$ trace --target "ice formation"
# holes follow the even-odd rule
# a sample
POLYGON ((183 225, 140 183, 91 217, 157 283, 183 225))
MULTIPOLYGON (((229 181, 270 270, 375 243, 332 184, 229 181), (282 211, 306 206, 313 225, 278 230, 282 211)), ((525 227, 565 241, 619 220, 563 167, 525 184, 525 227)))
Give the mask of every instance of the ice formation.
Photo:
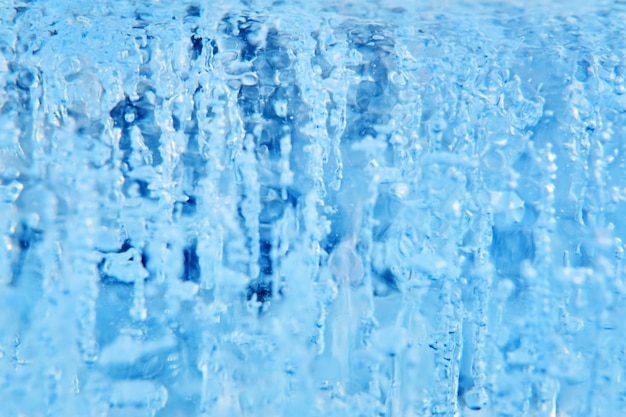
POLYGON ((626 228, 626 5, 616 0, 518 6, 513 2, 312 2, 34 1, 0 0, 0 416, 556 416, 626 416, 626 293, 622 261, 626 228))

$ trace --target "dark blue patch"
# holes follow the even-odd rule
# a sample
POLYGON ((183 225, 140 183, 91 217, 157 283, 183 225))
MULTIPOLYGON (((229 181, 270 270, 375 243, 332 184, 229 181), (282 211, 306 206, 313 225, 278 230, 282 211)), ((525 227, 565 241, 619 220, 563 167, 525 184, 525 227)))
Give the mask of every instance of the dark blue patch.
MULTIPOLYGON (((119 102, 109 113, 114 123, 114 127, 121 128, 126 138, 123 137, 120 146, 130 148, 130 140, 128 134, 130 130, 133 126, 138 126, 141 130, 144 138, 149 137, 147 141, 152 140, 157 143, 161 132, 155 122, 154 113, 154 105, 149 102, 143 94, 139 100, 133 102, 127 97, 119 102), (129 141, 124 145, 123 141, 129 141)), ((154 154, 158 153, 151 144, 147 144, 151 149, 154 154)), ((147 89, 143 92, 154 91, 151 89, 147 89)), ((152 155, 156 158, 158 156, 152 155)))
MULTIPOLYGON (((147 265, 149 258, 145 252, 142 252, 141 255, 141 259, 140 261, 143 267, 146 268, 147 268, 147 265)), ((145 280, 149 280, 149 276, 148 278, 145 280)))
POLYGON ((202 55, 203 47, 203 38, 195 35, 191 35, 192 51, 192 59, 195 60, 200 56, 202 55))
POLYGON ((300 195, 298 191, 293 189, 288 189, 287 192, 287 200, 286 200, 291 206, 295 208, 297 206, 300 195))
POLYGON ((123 243, 120 249, 117 251, 115 252, 120 253, 125 252, 131 248, 132 248, 132 244, 131 246, 129 239, 126 239, 123 243))
POLYGON ((491 248, 491 255, 497 270, 501 273, 519 277, 521 262, 527 260, 532 262, 535 257, 535 248, 534 237, 532 231, 520 230, 504 230, 494 227, 493 230, 493 238, 491 248))
POLYGON ((326 58, 322 55, 320 51, 316 49, 316 52, 314 56, 311 60, 312 67, 318 66, 321 71, 321 75, 323 79, 327 79, 330 75, 334 67, 330 64, 326 58))
POLYGON ((189 17, 200 17, 200 8, 197 6, 190 6, 186 8, 186 16, 189 17))
POLYGON ((125 130, 133 126, 137 122, 138 118, 138 110, 133 104, 131 100, 127 96, 123 99, 110 111, 110 115, 114 123, 114 127, 121 128, 125 130))
POLYGON ((374 280, 374 290, 373 294, 377 297, 383 297, 388 295, 393 292, 398 292, 399 290, 397 285, 397 281, 395 276, 390 269, 386 269, 381 273, 377 273, 373 274, 374 280))
POLYGON ((240 90, 238 95, 238 99, 239 101, 244 100, 251 101, 255 101, 259 100, 259 91, 258 86, 254 85, 256 86, 242 86, 240 90))
POLYGON ((215 40, 211 40, 210 44, 212 48, 213 54, 214 56, 218 54, 219 53, 219 49, 215 40))
POLYGON ((138 189, 141 197, 146 198, 151 198, 151 191, 149 188, 149 183, 143 180, 136 180, 137 186, 138 184, 138 189))
POLYGON ((130 136, 130 134, 128 131, 124 130, 122 133, 120 140, 119 147, 123 154, 123 156, 122 161, 127 164, 129 160, 131 151, 132 151, 132 144, 130 136))
POLYGON ((331 231, 325 238, 321 243, 321 245, 328 254, 332 253, 332 252, 337 245, 340 241, 341 237, 341 235, 335 231, 332 230, 332 225, 331 227, 331 231))
POLYGON ((183 249, 184 269, 182 279, 184 281, 190 281, 196 283, 200 283, 200 271, 199 258, 197 254, 197 242, 195 241, 188 246, 183 249))
POLYGON ((273 290, 272 289, 272 283, 268 281, 257 279, 248 284, 246 292, 246 298, 249 302, 256 294, 256 300, 261 303, 264 303, 270 300, 272 297, 273 290))
POLYGON ((17 240, 19 247, 23 250, 28 249, 43 240, 43 230, 35 229, 30 227, 24 223, 21 223, 17 236, 17 240))
POLYGON ((272 275, 273 271, 271 256, 271 250, 272 246, 270 242, 262 239, 260 242, 260 255, 259 264, 262 274, 267 275, 272 275))
POLYGON ((193 196, 189 196, 186 202, 182 203, 182 214, 188 216, 190 216, 196 213, 196 198, 193 196))
POLYGON ((128 287, 128 288, 133 287, 134 283, 130 282, 121 281, 104 273, 103 274, 101 270, 100 273, 100 282, 104 285, 115 285, 119 286, 128 287))
MULTIPOLYGON (((134 286, 134 283, 131 282, 121 281, 116 278, 109 275, 104 271, 105 259, 103 258, 98 264, 97 266, 100 278, 100 282, 105 285, 110 286, 121 286, 127 288, 134 286)), ((117 252, 119 253, 125 252, 121 250, 117 252)))
POLYGON ((257 46, 249 42, 249 35, 253 32, 252 28, 257 22, 254 20, 247 17, 243 21, 239 21, 238 28, 238 37, 245 42, 242 50, 241 51, 241 56, 242 60, 246 61, 250 61, 256 57, 257 51, 257 46))

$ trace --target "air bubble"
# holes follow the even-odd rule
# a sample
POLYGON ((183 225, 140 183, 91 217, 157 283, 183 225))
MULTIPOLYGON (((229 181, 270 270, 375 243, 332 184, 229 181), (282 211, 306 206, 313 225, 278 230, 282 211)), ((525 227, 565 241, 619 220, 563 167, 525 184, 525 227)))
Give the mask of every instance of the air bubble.
POLYGON ((241 81, 242 85, 248 86, 252 86, 257 85, 258 81, 258 77, 256 74, 252 73, 242 74, 241 81))

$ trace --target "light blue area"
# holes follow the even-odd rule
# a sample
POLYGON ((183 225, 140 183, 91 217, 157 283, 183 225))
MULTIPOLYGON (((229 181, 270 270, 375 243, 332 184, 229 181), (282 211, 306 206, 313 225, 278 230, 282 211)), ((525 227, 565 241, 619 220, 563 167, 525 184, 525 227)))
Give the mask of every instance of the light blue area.
POLYGON ((593 1, 562 4, 499 2, 264 2, 31 1, 0 0, 0 417, 8 416, 256 416, 493 416, 608 417, 626 415, 626 291, 622 261, 626 228, 626 5, 621 1, 593 1))

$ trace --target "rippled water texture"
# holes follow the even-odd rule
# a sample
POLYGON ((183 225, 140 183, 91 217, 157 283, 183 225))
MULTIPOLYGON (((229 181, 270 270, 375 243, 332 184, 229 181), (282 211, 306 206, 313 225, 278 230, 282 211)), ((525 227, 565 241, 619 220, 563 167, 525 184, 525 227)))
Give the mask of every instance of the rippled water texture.
POLYGON ((626 416, 626 290, 622 260, 626 230, 626 4, 607 1, 562 4, 397 1, 361 3, 257 2, 35 1, 0 0, 0 416, 255 416, 511 416, 626 416))

